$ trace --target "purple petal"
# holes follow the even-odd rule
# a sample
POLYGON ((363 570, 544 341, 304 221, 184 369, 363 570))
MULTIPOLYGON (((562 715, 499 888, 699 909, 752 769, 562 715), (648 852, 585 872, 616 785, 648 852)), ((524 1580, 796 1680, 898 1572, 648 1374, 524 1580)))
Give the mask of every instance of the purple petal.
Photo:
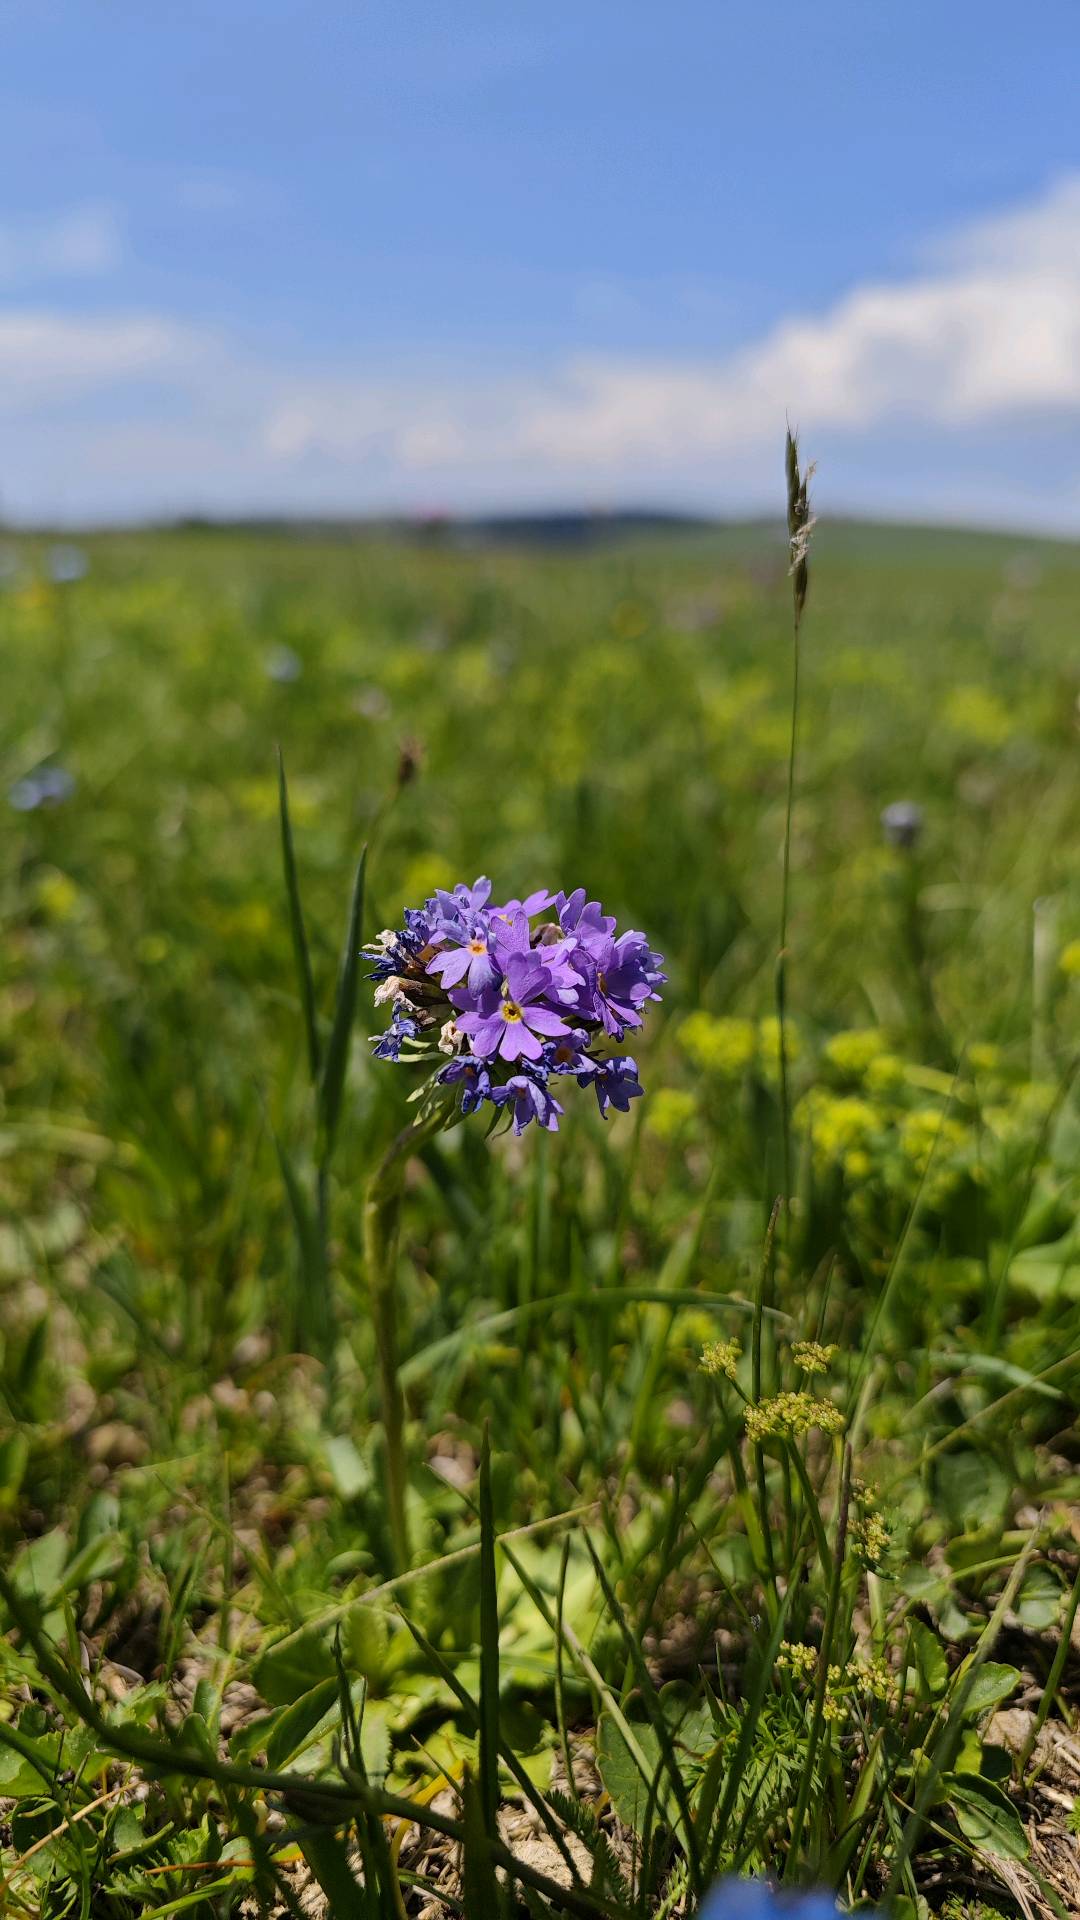
MULTIPOLYGON (((457 985, 470 969, 471 956, 468 948, 462 947, 438 954, 429 964, 427 970, 430 974, 440 979, 443 986, 447 988, 457 985)), ((475 986, 475 982, 470 977, 470 986, 475 986)))
POLYGON ((566 1023, 555 1013, 534 1003, 527 1006, 524 1010, 523 1017, 525 1022, 533 1031, 553 1037, 566 1035, 570 1030, 566 1023))

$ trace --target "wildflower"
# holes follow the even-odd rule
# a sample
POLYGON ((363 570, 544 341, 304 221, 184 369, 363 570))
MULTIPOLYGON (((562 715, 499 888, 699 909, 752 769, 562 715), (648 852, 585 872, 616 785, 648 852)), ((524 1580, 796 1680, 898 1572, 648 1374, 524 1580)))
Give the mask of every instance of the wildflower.
POLYGON ((732 1381, 736 1378, 738 1364, 741 1356, 740 1343, 734 1338, 723 1340, 713 1341, 703 1346, 700 1362, 702 1370, 711 1377, 723 1376, 732 1381))
POLYGON ((757 1053, 758 1039, 756 1028, 750 1021, 728 1017, 719 1018, 703 1011, 696 1011, 685 1020, 678 1034, 679 1045, 694 1065, 706 1072, 725 1078, 736 1079, 742 1076, 754 1062, 757 1053))
POLYGON ((284 645, 280 645, 271 649, 264 662, 266 676, 272 681, 278 684, 291 684, 300 679, 303 670, 301 660, 292 649, 284 645))
MULTIPOLYGON (((775 1075, 779 1071, 781 1030, 779 1019, 773 1014, 759 1020, 758 1029, 762 1061, 768 1072, 775 1075)), ((789 1063, 798 1058, 801 1050, 799 1038, 791 1023, 786 1021, 783 1028, 785 1057, 789 1063)))
POLYGON ((461 1111, 466 1116, 476 1109, 485 1099, 492 1098, 492 1083, 487 1064, 470 1054, 461 1054, 440 1071, 437 1078, 440 1083, 446 1085, 461 1084, 461 1111))
POLYGON ((818 1657, 817 1650, 813 1647, 804 1643, 784 1641, 781 1642, 776 1664, 783 1670, 790 1672, 794 1678, 806 1680, 812 1676, 817 1666, 818 1657))
POLYGON ((922 835, 924 820, 922 808, 915 802, 901 800, 888 804, 881 814, 881 825, 884 837, 888 844, 902 851, 913 851, 922 835))
POLYGON ((609 1106, 623 1113, 628 1112, 631 1099, 640 1097, 643 1091, 639 1081, 636 1063, 631 1056, 617 1056, 605 1061, 594 1063, 590 1070, 578 1075, 580 1085, 593 1084, 601 1116, 606 1118, 609 1106))
MULTIPOLYGON (((775 1891, 766 1881, 732 1876, 722 1881, 711 1892, 698 1912, 697 1920, 839 1920, 839 1912, 831 1895, 823 1891, 802 1892, 789 1895, 775 1891)), ((866 1915, 863 1920, 874 1920, 874 1916, 866 1915)))
POLYGON ((804 1435, 813 1428, 832 1434, 841 1433, 844 1427, 844 1416, 832 1402, 814 1397, 806 1391, 781 1393, 745 1408, 744 1421, 748 1438, 756 1443, 768 1438, 794 1439, 804 1435))
POLYGON ((72 543, 57 543, 50 547, 47 558, 48 571, 53 582, 57 584, 71 584, 85 577, 89 564, 85 553, 72 543))
POLYGON ((796 1366, 803 1372, 809 1375, 827 1372, 837 1351, 835 1344, 824 1345, 816 1341, 794 1342, 791 1349, 792 1358, 796 1366))
POLYGON ((61 804, 73 795, 76 783, 73 776, 63 767, 45 765, 16 782, 9 792, 9 803, 16 812, 30 812, 45 806, 49 807, 61 804))
POLYGON ((394 1019, 390 1027, 380 1036, 373 1038, 373 1057, 396 1062, 400 1057, 401 1047, 404 1040, 415 1038, 419 1030, 416 1021, 407 1015, 395 1013, 394 1019))
POLYGON ((376 1004, 393 1003, 391 1030, 374 1044, 377 1057, 397 1060, 404 1040, 410 1041, 409 1060, 451 1055, 433 1074, 425 1094, 431 1100, 442 1087, 457 1093, 464 1114, 486 1101, 505 1112, 518 1133, 534 1122, 554 1132, 564 1109, 549 1088, 550 1079, 564 1077, 593 1086, 602 1117, 613 1107, 623 1113, 642 1092, 635 1059, 625 1054, 604 1054, 602 1042, 621 1039, 628 1028, 640 1028, 648 1001, 659 998, 663 961, 640 932, 617 933, 615 921, 580 889, 568 895, 543 889, 495 905, 490 880, 483 875, 472 884, 437 889, 419 908, 407 910, 401 928, 385 930, 367 949, 376 1004), (554 913, 538 927, 537 916, 554 913))
POLYGON ((517 951, 509 956, 503 990, 486 994, 475 1008, 460 1012, 457 1018, 458 1029, 471 1038, 475 1052, 483 1058, 497 1054, 510 1061, 523 1057, 536 1061, 542 1059, 544 1037, 564 1035, 570 1030, 564 1020, 545 1003, 553 987, 552 971, 517 951))
POLYGON ((1067 977, 1072 978, 1080 975, 1080 940, 1073 940, 1066 945, 1059 958, 1059 966, 1061 970, 1067 977))
POLYGON ((661 1139, 676 1140, 684 1134, 696 1116, 697 1104, 693 1094, 685 1089, 665 1088, 657 1092, 653 1099, 649 1122, 650 1130, 661 1139))
POLYGON ((504 1085, 492 1088, 489 1096, 497 1107, 508 1105, 512 1111, 515 1134, 520 1135, 533 1119, 548 1131, 558 1131, 558 1119, 564 1112, 563 1107, 535 1077, 525 1074, 512 1076, 504 1085))
POLYGON ((885 1036, 879 1028, 852 1030, 836 1034, 825 1044, 824 1057, 840 1074, 855 1079, 861 1079, 877 1057, 885 1051, 885 1036))
POLYGON ((890 1544, 890 1533, 887 1523, 879 1513, 871 1510, 853 1515, 849 1522, 849 1541, 856 1558, 868 1569, 872 1571, 879 1567, 886 1555, 890 1544))

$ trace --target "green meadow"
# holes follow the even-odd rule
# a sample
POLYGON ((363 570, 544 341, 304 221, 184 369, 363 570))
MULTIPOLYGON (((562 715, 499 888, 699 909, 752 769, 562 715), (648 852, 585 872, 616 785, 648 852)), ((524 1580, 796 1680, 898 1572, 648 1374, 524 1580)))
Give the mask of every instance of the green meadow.
POLYGON ((1070 1656, 1080 1538, 1080 870, 1080 549, 1019 537, 825 524, 815 531, 801 637, 793 804, 787 808, 794 655, 787 543, 778 526, 635 537, 564 550, 189 531, 87 538, 74 580, 45 539, 10 538, 0 581, 0 1570, 0 1907, 14 1916, 578 1916, 601 1920, 690 1915, 714 1877, 750 1873, 917 1920, 1075 1912, 1080 1884, 1076 1667, 1070 1656), (499 897, 581 886, 666 955, 668 982, 634 1051, 647 1094, 622 1116, 572 1086, 559 1135, 490 1133, 482 1114, 420 1141, 404 1162, 391 1261, 410 1536, 405 1564, 388 1513, 385 1379, 364 1245, 365 1194, 420 1075, 370 1056, 383 1022, 347 928, 363 846, 365 940, 438 888, 489 873, 499 897), (337 1105, 313 1085, 282 835, 278 750, 321 1049, 340 1073, 337 1105), (785 844, 790 876, 782 1053, 776 990, 785 844))

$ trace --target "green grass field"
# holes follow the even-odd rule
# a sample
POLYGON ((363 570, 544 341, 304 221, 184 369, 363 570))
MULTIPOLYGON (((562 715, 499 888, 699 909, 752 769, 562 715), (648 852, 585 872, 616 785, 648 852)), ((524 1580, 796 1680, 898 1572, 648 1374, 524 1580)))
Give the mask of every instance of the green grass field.
POLYGON ((787 1116, 794 1202, 768 1234, 786 1157, 775 992, 792 698, 791 586, 777 529, 734 530, 553 554, 197 533, 93 538, 84 579, 53 583, 45 541, 18 541, 0 589, 0 916, 0 1614, 0 1905, 14 1916, 470 1915, 680 1916, 720 1872, 758 1873, 911 1916, 1067 1914, 1078 1906, 1076 1668, 1067 1657, 1078 1584, 1080 1309, 1079 549, 1018 538, 828 526, 817 532, 802 642, 787 974, 787 1116), (336 1137, 316 1121, 282 860, 276 747, 281 746, 323 1044, 329 1042, 353 873, 368 839, 365 937, 440 886, 488 872, 502 895, 581 885, 667 955, 669 982, 637 1052, 647 1097, 605 1123, 582 1091, 557 1136, 488 1137, 480 1117, 430 1139, 407 1165, 393 1285, 408 1467, 409 1567, 395 1551, 363 1221, 366 1182, 409 1113, 410 1070, 369 1059, 382 1018, 361 975, 336 1137), (881 810, 902 799, 923 809, 915 846, 889 844, 881 810), (73 791, 34 803, 42 766, 72 775, 73 791))

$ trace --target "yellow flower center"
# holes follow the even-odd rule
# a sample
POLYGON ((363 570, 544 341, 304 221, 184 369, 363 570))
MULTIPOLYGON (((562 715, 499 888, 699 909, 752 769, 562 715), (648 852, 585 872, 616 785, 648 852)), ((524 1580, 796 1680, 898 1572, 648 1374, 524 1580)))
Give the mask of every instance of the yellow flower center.
POLYGON ((515 1022, 522 1020, 522 1013, 521 1006, 509 999, 503 1001, 501 1010, 504 1021, 509 1022, 515 1022))
POLYGON ((485 940, 477 938, 469 941, 469 951, 474 954, 481 955, 487 953, 487 944, 485 940))

